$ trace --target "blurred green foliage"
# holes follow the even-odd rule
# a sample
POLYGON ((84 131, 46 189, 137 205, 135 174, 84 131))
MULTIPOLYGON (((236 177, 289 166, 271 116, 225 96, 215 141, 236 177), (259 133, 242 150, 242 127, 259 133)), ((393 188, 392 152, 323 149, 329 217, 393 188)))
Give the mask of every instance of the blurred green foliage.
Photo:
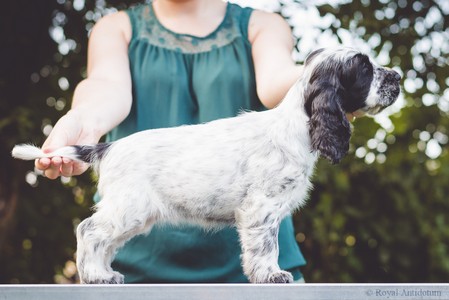
MULTIPOLYGON (((384 63, 401 71, 404 79, 403 108, 383 121, 365 118, 355 121, 350 153, 341 164, 333 166, 324 161, 319 161, 313 181, 315 186, 307 206, 294 216, 298 241, 309 263, 303 270, 308 282, 445 282, 449 276, 449 229, 448 222, 449 167, 447 150, 449 121, 449 34, 448 23, 449 6, 446 1, 422 1, 358 0, 334 5, 324 4, 316 8, 320 16, 331 20, 328 25, 317 27, 322 34, 329 34, 347 45, 347 34, 367 44, 374 56, 383 57, 384 63)), ((0 11, 0 29, 3 37, 0 58, 0 283, 34 283, 71 282, 76 281, 74 263, 75 241, 73 230, 78 221, 89 215, 93 188, 89 174, 72 179, 62 179, 62 183, 46 180, 33 171, 31 163, 11 160, 9 153, 14 144, 24 142, 42 143, 53 125, 68 108, 74 87, 85 75, 87 33, 101 16, 116 9, 122 9, 138 1, 109 1, 51 0, 39 1, 9 0, 0 11)), ((314 3, 303 1, 279 1, 278 11, 293 24, 292 9, 307 9, 314 3)), ((298 50, 304 40, 298 35, 298 50)))
POLYGON ((362 0, 336 6, 324 5, 318 8, 321 16, 334 15, 335 19, 331 26, 322 31, 330 31, 341 40, 346 32, 367 42, 376 55, 386 51, 390 60, 388 65, 399 69, 403 75, 404 108, 390 117, 392 125, 382 126, 367 118, 356 120, 350 153, 339 166, 332 166, 323 160, 318 164, 314 181, 315 187, 311 194, 309 205, 296 216, 296 222, 300 245, 308 260, 304 273, 310 282, 446 282, 449 277, 449 228, 448 224, 449 208, 449 168, 447 148, 449 122, 448 118, 449 88, 449 32, 448 3, 443 1, 378 1, 362 0))

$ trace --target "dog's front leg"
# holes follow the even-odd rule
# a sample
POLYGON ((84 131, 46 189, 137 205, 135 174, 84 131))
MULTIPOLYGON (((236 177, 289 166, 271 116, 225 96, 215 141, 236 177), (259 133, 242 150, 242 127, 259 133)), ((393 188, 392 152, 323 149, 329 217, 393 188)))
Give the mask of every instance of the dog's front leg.
POLYGON ((281 270, 278 264, 279 249, 278 244, 278 236, 279 228, 282 217, 278 211, 270 209, 267 207, 263 208, 254 206, 241 209, 236 213, 237 227, 240 237, 242 249, 242 263, 244 272, 251 283, 290 283, 294 281, 291 273, 281 270))

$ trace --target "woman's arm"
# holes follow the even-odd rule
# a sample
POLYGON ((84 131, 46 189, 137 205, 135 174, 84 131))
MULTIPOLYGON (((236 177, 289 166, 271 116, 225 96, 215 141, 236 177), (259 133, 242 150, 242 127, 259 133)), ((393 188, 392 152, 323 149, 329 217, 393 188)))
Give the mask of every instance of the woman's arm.
POLYGON ((295 64, 292 58, 293 42, 293 38, 290 28, 284 19, 280 16, 276 14, 255 10, 250 18, 249 31, 249 40, 252 45, 252 54, 255 67, 255 71, 258 96, 263 104, 268 108, 273 108, 281 101, 289 89, 298 79, 302 73, 302 67, 295 64))
MULTIPOLYGON (((53 149, 68 145, 81 144, 93 144, 98 142, 101 137, 124 120, 129 113, 132 101, 131 84, 128 55, 128 46, 131 35, 131 26, 128 17, 123 11, 103 18, 94 26, 89 40, 87 78, 79 83, 74 91, 71 110, 57 122, 43 146, 44 151, 49 151, 53 149)), ((46 177, 54 179, 61 175, 66 176, 79 175, 88 168, 80 163, 56 157, 51 159, 41 159, 36 161, 36 167, 44 172, 46 177)))
POLYGON ((86 122, 93 122, 99 133, 99 138, 108 132, 126 118, 129 113, 132 101, 131 88, 131 77, 129 67, 128 50, 128 46, 131 36, 131 27, 128 16, 123 11, 103 18, 94 26, 89 40, 87 70, 87 78, 80 83, 75 90, 72 105, 72 110, 82 113, 85 117, 86 122))

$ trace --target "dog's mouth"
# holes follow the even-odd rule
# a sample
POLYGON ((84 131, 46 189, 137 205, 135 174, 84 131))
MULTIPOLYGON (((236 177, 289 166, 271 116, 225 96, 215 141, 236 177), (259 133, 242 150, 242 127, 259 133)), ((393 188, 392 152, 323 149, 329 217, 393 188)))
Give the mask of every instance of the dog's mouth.
POLYGON ((359 109, 353 112, 352 113, 353 116, 357 118, 367 115, 369 116, 373 116, 378 114, 394 103, 398 98, 400 94, 400 88, 398 84, 397 87, 395 86, 391 89, 383 92, 383 95, 380 97, 384 100, 379 102, 374 106, 366 106, 359 109))
POLYGON ((387 107, 389 106, 383 106, 379 105, 372 108, 369 108, 365 113, 366 115, 373 116, 381 112, 387 107))
POLYGON ((363 117, 367 115, 368 116, 373 116, 383 111, 387 106, 378 105, 374 107, 365 107, 357 110, 351 113, 348 113, 346 114, 350 116, 348 118, 352 117, 354 119, 363 117))

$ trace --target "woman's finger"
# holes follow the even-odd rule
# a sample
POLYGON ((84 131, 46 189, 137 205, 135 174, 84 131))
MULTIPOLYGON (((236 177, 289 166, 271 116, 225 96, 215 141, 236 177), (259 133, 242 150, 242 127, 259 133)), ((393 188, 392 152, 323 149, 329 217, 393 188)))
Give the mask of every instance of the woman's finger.
POLYGON ((62 164, 60 169, 61 173, 62 176, 69 177, 73 175, 73 161, 67 158, 63 158, 62 160, 62 164))
POLYGON ((55 179, 59 177, 61 172, 60 171, 62 163, 62 158, 60 157, 53 157, 51 160, 51 164, 48 168, 44 170, 44 176, 50 179, 55 179))
POLYGON ((51 163, 51 162, 50 158, 43 158, 35 160, 35 166, 38 170, 43 171, 50 167, 51 163))

